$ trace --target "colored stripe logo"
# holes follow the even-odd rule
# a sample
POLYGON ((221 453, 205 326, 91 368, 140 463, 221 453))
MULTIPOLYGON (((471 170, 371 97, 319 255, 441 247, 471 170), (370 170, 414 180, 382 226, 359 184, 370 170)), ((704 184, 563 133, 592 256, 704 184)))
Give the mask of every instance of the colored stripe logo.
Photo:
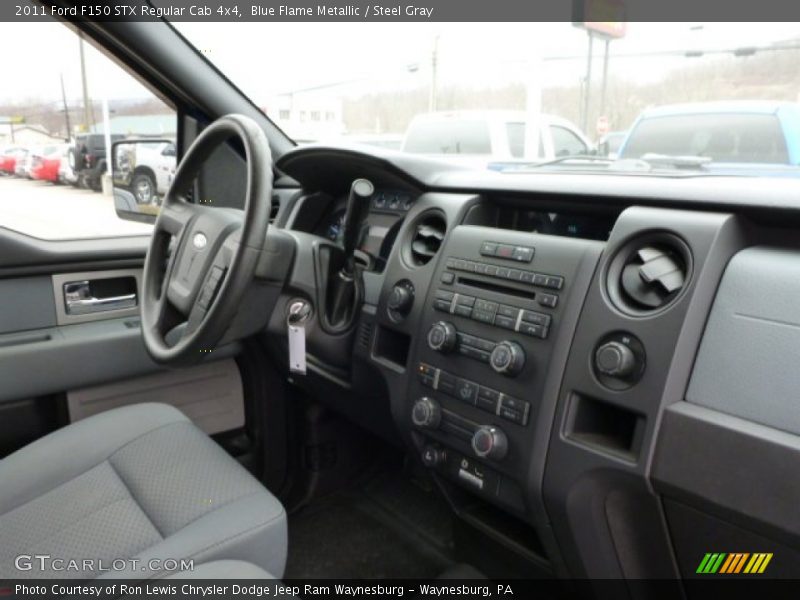
POLYGON ((702 574, 760 574, 764 573, 773 556, 773 553, 706 553, 695 573, 702 574))

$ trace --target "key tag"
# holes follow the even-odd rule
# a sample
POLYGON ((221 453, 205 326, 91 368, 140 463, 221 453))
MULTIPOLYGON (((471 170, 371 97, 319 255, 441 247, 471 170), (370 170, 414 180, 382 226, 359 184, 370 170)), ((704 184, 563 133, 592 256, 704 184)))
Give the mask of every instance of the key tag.
POLYGON ((289 357, 289 368, 291 373, 306 374, 306 337, 304 324, 310 314, 310 307, 307 302, 297 301, 290 306, 287 319, 288 333, 289 357))

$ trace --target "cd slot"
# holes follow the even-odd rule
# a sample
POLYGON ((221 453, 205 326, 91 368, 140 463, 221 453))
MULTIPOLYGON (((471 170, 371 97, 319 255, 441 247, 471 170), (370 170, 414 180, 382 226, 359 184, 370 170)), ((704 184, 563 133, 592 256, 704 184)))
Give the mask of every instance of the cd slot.
POLYGON ((459 276, 457 280, 458 284, 483 290, 507 295, 511 295, 528 300, 534 300, 536 293, 528 289, 523 290, 513 287, 500 284, 493 282, 484 281, 470 277, 463 276, 459 276))

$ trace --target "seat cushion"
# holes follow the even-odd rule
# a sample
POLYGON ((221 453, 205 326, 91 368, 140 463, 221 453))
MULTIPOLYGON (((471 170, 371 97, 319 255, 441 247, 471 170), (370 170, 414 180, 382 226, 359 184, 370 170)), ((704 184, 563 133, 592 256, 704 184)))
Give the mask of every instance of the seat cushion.
POLYGON ((0 578, 73 577, 147 577, 164 575, 162 561, 188 559, 198 563, 221 559, 236 559, 251 562, 279 578, 283 572, 287 548, 285 511, 279 501, 222 449, 173 407, 157 404, 140 404, 103 413, 56 431, 0 461, 0 578), (40 571, 38 560, 16 560, 18 556, 48 555, 65 563, 49 560, 40 571), (137 563, 114 563, 115 559, 137 559, 137 563), (77 569, 68 560, 81 560, 77 569))

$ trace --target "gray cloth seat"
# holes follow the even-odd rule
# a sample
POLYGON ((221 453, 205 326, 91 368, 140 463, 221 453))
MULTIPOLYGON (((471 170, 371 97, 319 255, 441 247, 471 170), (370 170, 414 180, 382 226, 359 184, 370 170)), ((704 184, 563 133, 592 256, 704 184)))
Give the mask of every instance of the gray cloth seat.
POLYGON ((161 564, 150 560, 192 560, 197 564, 222 559, 245 560, 279 578, 283 573, 287 549, 286 514, 280 502, 240 465, 177 410, 161 404, 139 404, 102 413, 52 433, 0 461, 0 579, 54 577, 120 577, 140 579, 168 574, 161 564), (79 570, 63 570, 74 565, 49 561, 41 571, 36 558, 18 560, 19 556, 49 555, 53 559, 95 561, 89 565, 81 561, 79 570), (122 569, 115 559, 137 559, 122 569))

